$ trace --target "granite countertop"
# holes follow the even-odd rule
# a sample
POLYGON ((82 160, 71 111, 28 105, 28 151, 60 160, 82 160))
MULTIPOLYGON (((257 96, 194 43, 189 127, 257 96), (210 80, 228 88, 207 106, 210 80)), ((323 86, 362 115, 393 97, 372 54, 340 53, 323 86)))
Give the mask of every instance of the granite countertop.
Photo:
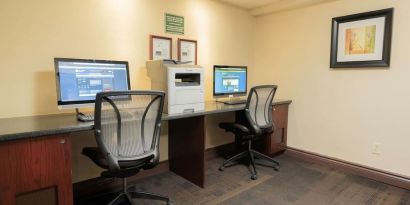
MULTIPOLYGON (((26 117, 4 118, 0 119, 0 142, 23 139, 43 136, 69 133, 74 132, 92 130, 94 125, 94 121, 88 122, 78 122, 75 114, 55 114, 53 115, 31 116, 26 117)), ((177 119, 198 116, 243 110, 245 108, 245 104, 229 105, 213 101, 205 102, 205 110, 191 113, 175 114, 167 115, 169 114, 163 114, 162 119, 164 121, 177 119)), ((274 105, 291 103, 291 100, 277 100, 275 99, 273 103, 274 105)))
MULTIPOLYGON (((191 117, 205 115, 221 113, 242 110, 245 108, 245 104, 228 105, 226 104, 214 101, 207 101, 205 104, 205 110, 191 113, 171 114, 164 114, 162 118, 162 120, 171 120, 175 119, 191 117)), ((286 104, 288 104, 292 102, 291 100, 280 100, 274 99, 273 101, 273 105, 286 104)))

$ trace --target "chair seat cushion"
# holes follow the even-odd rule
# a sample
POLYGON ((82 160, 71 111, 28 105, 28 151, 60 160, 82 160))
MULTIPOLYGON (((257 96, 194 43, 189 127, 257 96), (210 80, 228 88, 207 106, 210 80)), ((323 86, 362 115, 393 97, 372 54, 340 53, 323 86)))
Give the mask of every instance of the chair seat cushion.
POLYGON ((229 132, 233 132, 235 134, 245 135, 249 135, 252 134, 249 129, 249 128, 241 124, 235 123, 220 123, 219 126, 220 128, 225 129, 225 131, 229 132))
MULTIPOLYGON (((82 154, 90 158, 93 162, 99 166, 104 169, 109 169, 109 166, 107 161, 105 157, 98 147, 86 147, 82 149, 82 154)), ((148 162, 153 158, 153 154, 152 156, 137 160, 123 161, 119 161, 120 171, 125 170, 129 171, 130 170, 139 170, 151 162, 148 162)))
POLYGON ((247 126, 237 123, 220 123, 219 126, 220 128, 225 129, 226 132, 231 132, 239 136, 241 140, 250 140, 258 138, 265 135, 273 132, 273 127, 271 127, 261 128, 261 132, 259 135, 255 135, 247 126))

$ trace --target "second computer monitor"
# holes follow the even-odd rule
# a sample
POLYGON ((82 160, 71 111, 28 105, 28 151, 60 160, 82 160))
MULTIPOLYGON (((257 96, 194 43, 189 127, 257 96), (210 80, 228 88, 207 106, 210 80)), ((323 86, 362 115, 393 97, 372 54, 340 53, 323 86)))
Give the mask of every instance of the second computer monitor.
POLYGON ((247 91, 247 66, 234 66, 218 65, 214 65, 214 75, 213 92, 214 96, 229 95, 246 95, 247 91))

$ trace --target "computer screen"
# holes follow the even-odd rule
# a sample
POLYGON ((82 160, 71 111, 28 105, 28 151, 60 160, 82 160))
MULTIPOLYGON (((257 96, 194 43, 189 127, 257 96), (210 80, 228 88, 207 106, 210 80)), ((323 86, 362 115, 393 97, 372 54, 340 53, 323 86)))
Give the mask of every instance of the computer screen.
POLYGON ((214 68, 214 96, 225 95, 246 94, 247 90, 247 66, 229 66, 215 65, 214 68))
POLYGON ((82 107, 88 103, 88 107, 93 105, 89 103, 94 103, 96 94, 99 92, 108 91, 120 91, 129 90, 130 88, 128 69, 128 62, 124 61, 87 60, 77 59, 55 58, 55 66, 58 101, 59 108, 73 108, 82 107))

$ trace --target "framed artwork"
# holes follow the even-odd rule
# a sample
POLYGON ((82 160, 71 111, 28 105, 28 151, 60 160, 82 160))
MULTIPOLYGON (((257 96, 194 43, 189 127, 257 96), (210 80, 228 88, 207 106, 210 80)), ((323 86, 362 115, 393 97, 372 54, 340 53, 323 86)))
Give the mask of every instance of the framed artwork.
POLYGON ((332 32, 331 49, 330 68, 336 68, 370 67, 389 67, 390 63, 391 38, 392 32, 393 8, 386 9, 351 15, 333 18, 332 21, 332 32))
POLYGON ((172 38, 164 37, 160 36, 150 35, 150 60, 157 60, 168 59, 172 59, 172 38))
POLYGON ((197 65, 197 42, 196 40, 178 39, 178 60, 182 62, 191 62, 187 64, 190 64, 197 65))

